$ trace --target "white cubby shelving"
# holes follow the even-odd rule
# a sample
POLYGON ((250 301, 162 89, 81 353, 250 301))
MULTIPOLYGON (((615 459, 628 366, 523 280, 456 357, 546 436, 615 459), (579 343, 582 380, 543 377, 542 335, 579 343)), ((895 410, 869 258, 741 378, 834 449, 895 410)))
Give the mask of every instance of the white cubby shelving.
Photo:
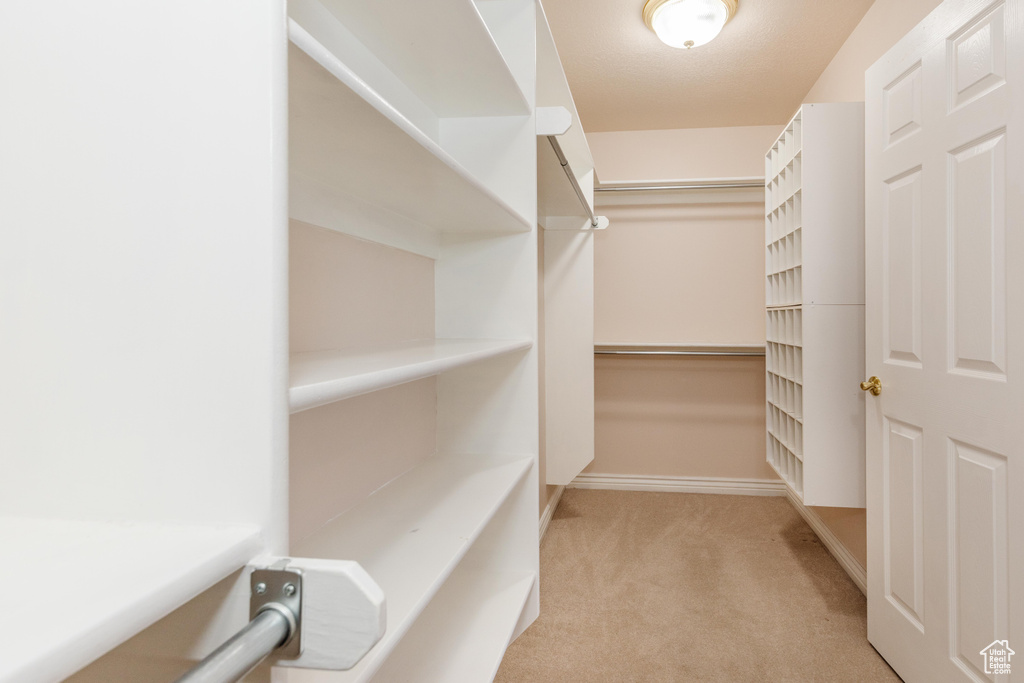
POLYGON ((131 7, 133 26, 160 25, 161 31, 125 31, 124 2, 97 0, 84 15, 73 0, 56 0, 45 9, 25 3, 0 6, 0 26, 23 26, 4 45, 33 65, 3 70, 0 83, 17 104, 0 112, 2 129, 23 131, 5 147, 0 170, 12 177, 0 206, 3 223, 24 226, 1 237, 0 284, 13 335, 0 335, 1 450, 12 459, 0 482, 0 542, 17 556, 0 575, 20 588, 3 601, 11 622, 0 630, 0 682, 69 678, 73 682, 173 679, 248 623, 248 563, 293 555, 324 563, 357 561, 385 591, 388 632, 365 660, 349 673, 295 669, 278 659, 275 681, 363 680, 387 665, 409 680, 481 680, 493 674, 505 648, 538 614, 539 305, 536 111, 538 4, 533 0, 302 0, 131 7), (428 656, 410 655, 427 635, 445 648, 428 656), (82 92, 103 94, 99 110, 82 92))
POLYGON ((767 460, 804 504, 843 507, 864 506, 863 402, 858 385, 863 365, 863 107, 860 103, 804 104, 766 155, 765 233, 767 460))

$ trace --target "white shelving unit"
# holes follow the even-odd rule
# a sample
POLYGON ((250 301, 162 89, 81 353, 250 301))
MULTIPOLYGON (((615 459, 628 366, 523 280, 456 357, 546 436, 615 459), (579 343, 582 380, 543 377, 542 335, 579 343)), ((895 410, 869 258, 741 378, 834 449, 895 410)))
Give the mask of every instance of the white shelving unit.
POLYGON ((14 621, 0 629, 0 681, 171 680, 248 621, 248 562, 278 555, 359 563, 386 594, 387 629, 381 642, 350 672, 280 669, 275 681, 491 680, 507 644, 537 617, 539 390, 536 103, 538 24, 547 27, 536 0, 389 0, 193 1, 164 9, 100 0, 85 14, 70 0, 41 7, 23 5, 0 7, 0 56, 29 67, 2 70, 0 83, 19 104, 0 113, 2 222, 23 228, 5 232, 0 249, 0 303, 15 335, 0 335, 1 448, 15 463, 0 481, 0 541, 17 555, 0 576, 25 588, 2 602, 14 621), (300 240, 314 234, 324 248, 289 253, 289 235, 300 240), (374 257, 339 266, 338 255, 357 251, 374 257))
POLYGON ((863 507, 865 491, 863 425, 864 411, 859 385, 863 372, 863 270, 863 103, 806 104, 797 113, 766 156, 766 330, 767 460, 805 505, 863 507))

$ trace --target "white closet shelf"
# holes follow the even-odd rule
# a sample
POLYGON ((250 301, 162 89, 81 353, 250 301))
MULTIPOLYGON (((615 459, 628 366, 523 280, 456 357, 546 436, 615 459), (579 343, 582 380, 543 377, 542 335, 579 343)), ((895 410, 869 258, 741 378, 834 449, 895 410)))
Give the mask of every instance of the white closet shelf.
MULTIPOLYGON (((375 673, 441 588, 488 523, 533 466, 533 457, 498 459, 488 456, 461 455, 432 458, 378 490, 363 502, 326 525, 292 549, 296 556, 357 560, 382 589, 387 597, 387 630, 382 640, 350 671, 331 674, 331 681, 366 681, 375 673)), ((304 672, 294 671, 290 674, 298 681, 305 681, 304 672)))
MULTIPOLYGON (((464 117, 530 114, 530 106, 477 5, 473 0, 436 0, 412 3, 393 0, 375 0, 371 2, 348 2, 344 0, 315 0, 337 18, 352 35, 381 59, 388 70, 409 86, 424 103, 440 117, 464 117)), ((289 11, 294 12, 293 6, 304 2, 289 2, 289 11)))
POLYGON ((530 348, 533 341, 521 340, 427 339, 370 348, 351 348, 294 354, 291 359, 290 411, 294 413, 344 399, 428 377, 484 360, 530 348))
MULTIPOLYGON (((292 183, 311 184, 319 190, 296 193, 302 197, 336 193, 344 206, 357 201, 416 224, 442 232, 464 233, 527 232, 532 228, 532 219, 523 215, 471 173, 445 149, 401 113, 293 20, 289 22, 289 72, 291 135, 289 142, 292 183)), ((308 216, 331 214, 330 208, 297 206, 292 208, 292 218, 322 224, 308 216)), ((345 231, 344 221, 326 227, 345 231)))
MULTIPOLYGON (((566 175, 548 139, 544 136, 539 136, 537 140, 538 180, 538 212, 543 222, 545 217, 571 217, 580 219, 581 225, 587 222, 588 216, 566 175)), ((575 172, 575 168, 570 166, 571 172, 575 172)), ((577 181, 582 180, 577 173, 577 181)), ((591 170, 586 168, 584 175, 591 170)))
POLYGON ((406 639, 400 644, 379 675, 384 680, 415 680, 419 683, 449 683, 453 681, 491 681, 495 677, 513 633, 516 624, 536 581, 534 573, 484 575, 459 569, 449 580, 431 605, 418 620, 406 639))
POLYGON ((56 520, 0 516, 0 542, 5 560, 0 567, 0 583, 4 588, 0 603, 0 682, 61 680, 140 631, 249 562, 264 547, 257 527, 228 527, 56 520))

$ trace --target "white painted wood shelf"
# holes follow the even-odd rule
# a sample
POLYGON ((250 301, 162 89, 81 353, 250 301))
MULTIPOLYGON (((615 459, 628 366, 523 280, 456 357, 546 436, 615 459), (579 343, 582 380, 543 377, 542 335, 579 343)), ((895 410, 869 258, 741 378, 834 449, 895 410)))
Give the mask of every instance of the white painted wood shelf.
POLYGON ((289 22, 290 151, 292 218, 344 232, 351 230, 353 207, 409 225, 440 232, 528 232, 532 223, 456 159, 434 137, 421 129, 294 20, 289 22))
MULTIPOLYGON (((367 681, 374 675, 432 600, 511 493, 533 468, 533 457, 501 459, 483 456, 464 455, 435 457, 381 488, 366 500, 294 546, 294 556, 347 559, 359 562, 385 592, 387 603, 387 631, 381 641, 351 671, 316 675, 298 670, 289 671, 289 681, 367 681)), ((502 625, 514 628, 514 614, 502 625)), ((437 601, 436 606, 447 610, 447 601, 437 601)))
POLYGON ((530 106, 498 44, 503 16, 490 17, 489 3, 469 0, 434 0, 428 3, 399 0, 376 0, 372 2, 354 2, 347 0, 292 0, 288 7, 290 16, 301 24, 323 27, 339 22, 336 29, 345 32, 337 36, 364 47, 438 117, 475 117, 530 114, 530 106))
POLYGON ((460 567, 442 589, 436 601, 423 614, 374 679, 383 683, 415 680, 419 683, 449 683, 453 681, 493 681, 511 639, 516 620, 520 615, 536 581, 535 574, 482 575, 472 569, 465 571, 460 567))
POLYGON ((332 402, 413 381, 513 352, 529 349, 532 345, 531 340, 491 340, 433 339, 414 341, 365 349, 342 349, 294 354, 291 359, 290 409, 292 413, 328 404, 332 402))
POLYGON ((6 587, 0 600, 0 680, 13 682, 61 680, 245 565, 264 545, 257 527, 215 527, 165 524, 74 521, 0 516, 0 543, 5 561, 0 566, 0 585, 6 587))
MULTIPOLYGON (((585 193, 590 211, 594 211, 594 163, 562 65, 542 7, 538 4, 537 59, 537 107, 560 107, 565 109, 571 117, 571 125, 564 134, 557 136, 559 144, 568 162, 570 170, 585 193)), ((547 229, 590 228, 587 212, 576 194, 546 136, 540 135, 537 140, 538 196, 538 215, 541 226, 547 229)))

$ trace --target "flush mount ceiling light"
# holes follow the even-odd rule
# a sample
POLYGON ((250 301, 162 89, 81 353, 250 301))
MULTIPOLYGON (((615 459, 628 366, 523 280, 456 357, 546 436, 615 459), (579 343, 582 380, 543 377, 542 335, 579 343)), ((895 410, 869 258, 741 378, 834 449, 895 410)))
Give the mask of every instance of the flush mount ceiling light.
POLYGON ((648 0, 643 9, 643 17, 645 22, 657 35, 662 42, 673 47, 686 49, 706 44, 716 37, 735 12, 737 8, 737 0, 648 0))

